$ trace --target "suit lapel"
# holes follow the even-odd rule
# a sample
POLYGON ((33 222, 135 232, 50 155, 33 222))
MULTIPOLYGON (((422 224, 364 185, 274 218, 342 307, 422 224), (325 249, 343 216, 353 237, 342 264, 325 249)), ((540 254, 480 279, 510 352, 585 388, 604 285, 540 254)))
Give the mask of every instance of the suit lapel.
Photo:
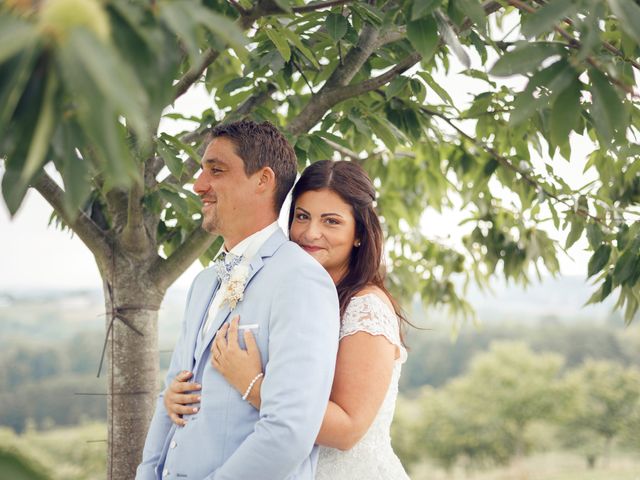
POLYGON ((194 358, 199 358, 199 352, 202 343, 201 338, 201 332, 207 317, 207 314, 214 297, 220 286, 220 282, 216 275, 214 275, 213 286, 209 295, 203 297, 201 301, 194 308, 194 313, 199 319, 197 326, 197 328, 190 332, 190 335, 187 344, 191 346, 191 352, 194 353, 191 355, 192 369, 193 367, 194 358))
MULTIPOLYGON (((286 242, 286 238, 281 230, 277 229, 265 242, 254 256, 249 265, 249 271, 245 285, 244 292, 248 289, 252 280, 264 265, 264 259, 273 255, 282 244, 286 242)), ((199 344, 200 347, 196 353, 196 357, 199 361, 207 351, 215 334, 228 318, 231 312, 228 302, 225 301, 211 324, 203 340, 199 344)))

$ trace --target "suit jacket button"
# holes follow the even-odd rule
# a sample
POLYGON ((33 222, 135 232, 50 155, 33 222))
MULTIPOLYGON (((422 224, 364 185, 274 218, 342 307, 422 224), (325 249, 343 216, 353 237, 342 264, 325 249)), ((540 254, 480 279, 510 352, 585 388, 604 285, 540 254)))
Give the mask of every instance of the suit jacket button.
POLYGON ((165 468, 162 473, 163 478, 164 477, 168 477, 169 475, 169 470, 165 468))
POLYGON ((177 444, 178 443, 174 440, 172 440, 169 446, 172 449, 176 448, 177 444))

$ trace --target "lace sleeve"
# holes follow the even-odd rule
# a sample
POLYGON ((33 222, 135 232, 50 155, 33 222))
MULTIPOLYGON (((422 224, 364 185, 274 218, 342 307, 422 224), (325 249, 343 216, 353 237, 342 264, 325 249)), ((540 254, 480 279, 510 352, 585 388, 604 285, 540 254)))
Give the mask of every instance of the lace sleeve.
POLYGON ((340 331, 340 339, 346 336, 354 334, 361 331, 374 335, 382 335, 386 337, 388 341, 400 349, 400 360, 404 363, 407 354, 400 340, 398 319, 396 315, 382 299, 377 295, 372 293, 352 298, 345 311, 340 331))

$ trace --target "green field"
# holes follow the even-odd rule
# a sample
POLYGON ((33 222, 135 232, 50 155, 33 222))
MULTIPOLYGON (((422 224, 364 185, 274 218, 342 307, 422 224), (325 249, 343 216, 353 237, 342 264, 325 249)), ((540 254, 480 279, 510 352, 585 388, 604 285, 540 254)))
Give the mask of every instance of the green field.
MULTIPOLYGON (((99 423, 91 423, 71 428, 58 428, 43 432, 31 430, 22 435, 17 435, 7 428, 0 428, 0 480, 34 479, 51 480, 100 480, 105 478, 106 439, 106 425, 99 423), (36 474, 6 477, 11 466, 13 472, 33 470, 36 474)), ((640 480, 640 455, 632 455, 618 452, 613 455, 607 465, 601 464, 589 471, 582 456, 566 452, 547 452, 537 454, 515 461, 509 466, 484 470, 457 468, 450 472, 446 472, 431 464, 423 463, 414 467, 410 472, 412 480, 640 480)))
POLYGON ((448 473, 429 464, 425 463, 417 466, 411 471, 411 480, 640 480, 640 455, 627 455, 619 453, 612 456, 607 465, 601 464, 592 469, 588 469, 583 457, 567 452, 545 452, 547 453, 536 454, 514 462, 507 467, 482 470, 471 470, 467 471, 463 468, 458 468, 448 473))

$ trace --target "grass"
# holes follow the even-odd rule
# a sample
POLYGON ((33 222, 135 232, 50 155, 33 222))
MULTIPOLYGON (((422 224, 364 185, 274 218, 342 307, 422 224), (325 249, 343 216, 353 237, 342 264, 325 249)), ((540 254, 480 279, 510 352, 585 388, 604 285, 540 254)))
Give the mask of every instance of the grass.
MULTIPOLYGON (((106 439, 106 425, 102 423, 90 423, 73 427, 57 428, 45 431, 30 430, 21 435, 16 435, 12 430, 5 428, 0 429, 0 449, 12 452, 17 452, 27 467, 45 472, 42 477, 30 477, 51 480, 101 480, 105 479, 106 461, 106 443, 102 440, 106 439)), ((4 471, 0 475, 0 480, 8 479, 13 477, 4 477, 4 471)))
POLYGON ((456 468, 453 472, 447 473, 431 464, 425 463, 416 466, 410 471, 411 480, 640 480, 640 454, 617 454, 613 456, 606 466, 602 461, 593 469, 588 469, 584 458, 576 454, 565 452, 546 452, 515 461, 509 466, 484 470, 474 470, 466 471, 462 468, 456 468))

